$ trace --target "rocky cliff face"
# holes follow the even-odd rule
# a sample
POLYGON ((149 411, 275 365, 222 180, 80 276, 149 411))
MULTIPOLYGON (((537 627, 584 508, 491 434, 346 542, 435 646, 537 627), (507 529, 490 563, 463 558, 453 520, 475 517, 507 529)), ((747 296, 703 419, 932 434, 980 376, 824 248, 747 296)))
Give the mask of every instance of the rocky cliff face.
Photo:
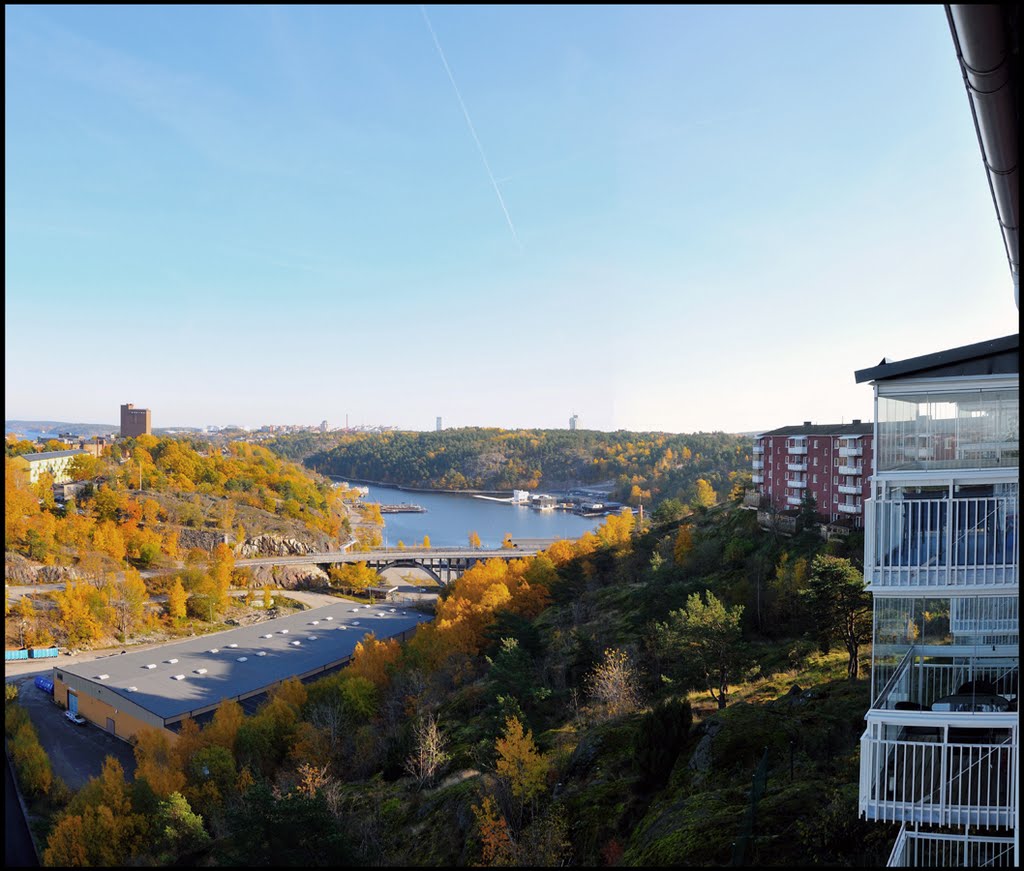
POLYGON ((267 534, 250 538, 235 547, 235 555, 241 558, 253 558, 267 556, 305 555, 314 552, 313 548, 306 543, 293 538, 286 538, 281 536, 267 534))
POLYGON ((278 586, 285 589, 321 588, 328 584, 329 579, 327 573, 315 564, 304 564, 300 565, 270 566, 259 566, 251 568, 254 586, 269 585, 278 586))
POLYGON ((227 542, 227 535, 222 532, 216 532, 183 527, 178 530, 178 544, 180 549, 184 551, 198 548, 207 551, 212 551, 216 545, 227 542))
POLYGON ((79 578, 79 574, 74 567, 66 566, 45 566, 28 559, 22 555, 11 552, 5 552, 5 580, 10 583, 21 585, 36 583, 58 583, 79 578))

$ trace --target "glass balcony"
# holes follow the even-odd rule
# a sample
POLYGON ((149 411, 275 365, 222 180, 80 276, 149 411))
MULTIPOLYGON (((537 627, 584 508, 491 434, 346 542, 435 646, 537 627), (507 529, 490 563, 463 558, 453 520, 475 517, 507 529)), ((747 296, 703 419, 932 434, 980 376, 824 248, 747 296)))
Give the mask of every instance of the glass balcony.
POLYGON ((841 503, 836 506, 838 512, 853 515, 857 515, 862 513, 862 505, 841 503))
POLYGON ((1017 584, 1019 580, 1019 560, 1018 495, 1016 485, 1005 485, 1004 495, 972 498, 910 498, 911 494, 895 494, 890 498, 881 497, 867 501, 865 556, 865 577, 875 586, 913 586, 987 584, 1017 584))
POLYGON ((787 470, 791 472, 805 472, 808 470, 808 466, 806 462, 791 462, 787 464, 787 470))
POLYGON ((860 457, 863 453, 863 448, 858 444, 856 445, 841 446, 839 450, 839 456, 847 458, 854 457, 860 457))
POLYGON ((802 505, 803 499, 799 496, 794 496, 790 495, 792 496, 787 496, 786 503, 791 506, 798 506, 802 505))
POLYGON ((751 463, 754 470, 762 470, 764 467, 764 460, 755 460, 751 463))
POLYGON ((877 401, 877 420, 876 471, 925 469, 1015 467, 1019 466, 1019 394, 1017 388, 884 395, 880 386, 877 401))
POLYGON ((787 486, 792 489, 802 489, 807 487, 808 483, 806 480, 798 479, 787 479, 787 486))
POLYGON ((764 454, 764 446, 756 443, 753 447, 753 454, 764 454))
POLYGON ((756 484, 760 484, 764 482, 764 475, 755 472, 752 476, 752 482, 756 484))
POLYGON ((840 465, 837 469, 838 474, 843 475, 861 476, 863 473, 863 467, 859 465, 840 465))
POLYGON ((1013 829, 1018 797, 1012 781, 1018 754, 1015 713, 964 713, 949 715, 939 712, 902 711, 882 714, 867 713, 868 726, 861 738, 860 813, 870 820, 889 822, 901 821, 946 826, 974 826, 1013 829))
POLYGON ((850 485, 842 484, 837 487, 840 494, 855 495, 860 495, 864 488, 860 485, 850 485))
MULTIPOLYGON (((1016 702, 1019 685, 1018 657, 928 656, 928 646, 910 648, 877 697, 866 717, 868 725, 861 740, 860 809, 869 819, 956 826, 1012 827, 1018 794, 1013 781, 1018 755, 1016 702)), ((872 674, 875 687, 885 672, 872 674)))
POLYGON ((787 453, 790 455, 806 455, 808 452, 808 448, 806 444, 796 444, 787 446, 787 453))

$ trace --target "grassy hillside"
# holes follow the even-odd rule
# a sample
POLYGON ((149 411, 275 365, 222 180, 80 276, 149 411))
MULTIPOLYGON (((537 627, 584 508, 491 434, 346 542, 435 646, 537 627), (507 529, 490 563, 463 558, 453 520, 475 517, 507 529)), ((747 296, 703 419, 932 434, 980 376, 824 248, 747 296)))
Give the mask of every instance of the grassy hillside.
MULTIPOLYGON (((131 806, 141 832, 161 818, 153 802, 182 800, 205 821, 189 842, 177 842, 163 860, 185 857, 193 864, 370 865, 722 865, 741 852, 747 865, 859 865, 883 864, 896 832, 858 821, 856 803, 858 740, 868 702, 868 679, 847 680, 847 652, 827 644, 802 593, 810 583, 807 561, 827 549, 816 535, 787 539, 760 532, 747 513, 731 503, 637 533, 632 515, 612 516, 602 529, 528 560, 480 563, 445 591, 435 616, 404 645, 364 639, 349 669, 307 685, 284 683, 256 715, 246 718, 229 702, 203 731, 186 725, 175 747, 160 749, 158 735, 143 741, 131 806), (714 699, 699 663, 703 654, 668 631, 680 615, 709 607, 720 600, 719 616, 737 633, 730 649, 747 653, 729 676, 723 707, 714 699), (752 782, 759 772, 761 796, 751 811, 752 782), (203 770, 218 771, 214 790, 203 770)), ((147 862, 148 842, 121 837, 117 861, 147 862)), ((52 860, 76 824, 63 817, 51 836, 52 860)), ((101 789, 81 801, 102 805, 101 789)), ((827 548, 842 557, 843 544, 827 548)))

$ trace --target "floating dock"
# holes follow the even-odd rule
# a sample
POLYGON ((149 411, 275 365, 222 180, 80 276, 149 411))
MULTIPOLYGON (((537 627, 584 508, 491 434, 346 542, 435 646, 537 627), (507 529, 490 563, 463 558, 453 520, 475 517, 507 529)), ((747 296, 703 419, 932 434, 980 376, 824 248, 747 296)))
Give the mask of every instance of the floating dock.
POLYGON ((381 514, 400 513, 426 513, 426 509, 419 505, 407 503, 390 504, 389 505, 381 504, 379 507, 381 514))

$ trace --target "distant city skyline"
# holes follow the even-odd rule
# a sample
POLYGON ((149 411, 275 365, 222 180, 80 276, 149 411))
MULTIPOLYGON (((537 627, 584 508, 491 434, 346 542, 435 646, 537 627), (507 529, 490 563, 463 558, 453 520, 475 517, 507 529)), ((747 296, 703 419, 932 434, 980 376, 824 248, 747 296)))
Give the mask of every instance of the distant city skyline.
POLYGON ((126 396, 152 411, 154 428, 326 420, 428 431, 436 426, 564 429, 574 411, 583 430, 757 432, 808 420, 828 424, 873 417, 870 391, 854 383, 853 370, 1006 335, 1018 329, 1010 279, 944 8, 937 6, 595 6, 5 7, 5 418, 113 422, 126 396))

